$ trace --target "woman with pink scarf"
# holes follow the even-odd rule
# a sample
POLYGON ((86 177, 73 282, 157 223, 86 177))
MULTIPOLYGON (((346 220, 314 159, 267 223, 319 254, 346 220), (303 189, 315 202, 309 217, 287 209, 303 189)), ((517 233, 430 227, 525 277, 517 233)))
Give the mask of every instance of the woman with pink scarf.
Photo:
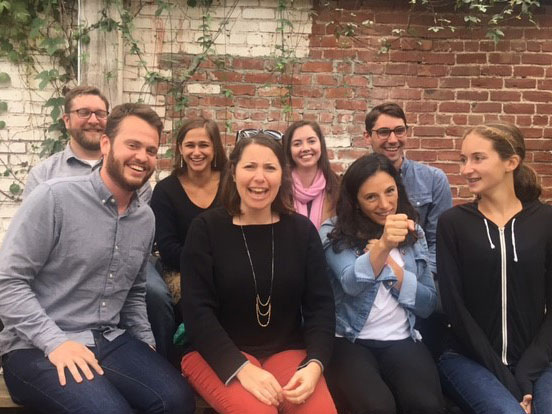
POLYGON ((318 229, 325 220, 335 215, 335 204, 338 193, 338 178, 331 168, 328 157, 324 138, 320 127, 316 122, 306 121, 297 121, 287 128, 283 138, 283 142, 285 154, 292 171, 294 203, 297 212, 308 217, 318 229))

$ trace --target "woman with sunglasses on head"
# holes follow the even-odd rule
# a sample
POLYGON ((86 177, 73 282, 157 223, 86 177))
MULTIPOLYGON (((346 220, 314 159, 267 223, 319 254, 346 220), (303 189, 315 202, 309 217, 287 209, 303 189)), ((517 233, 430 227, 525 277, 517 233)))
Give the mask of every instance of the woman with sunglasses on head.
POLYGON ((335 414, 336 410, 321 373, 330 358, 335 324, 334 302, 327 274, 323 250, 316 229, 308 219, 293 212, 290 180, 286 171, 282 146, 274 139, 262 133, 252 136, 240 138, 230 156, 228 170, 224 180, 221 200, 224 207, 205 212, 191 224, 181 261, 182 275, 183 317, 194 349, 183 357, 181 365, 183 374, 202 397, 219 413, 253 414, 300 413, 335 414))
POLYGON ((339 187, 338 178, 331 168, 327 153, 326 144, 320 127, 316 122, 308 121, 297 121, 287 128, 283 140, 284 149, 287 161, 292 169, 294 205, 297 212, 308 217, 318 229, 325 220, 335 215, 335 204, 339 187))
POLYGON ((176 136, 175 161, 172 173, 156 185, 152 195, 151 206, 156 218, 156 230, 155 239, 165 270, 176 272, 180 272, 180 258, 190 223, 199 214, 218 205, 221 173, 226 167, 227 159, 216 122, 202 118, 197 118, 184 121, 176 136))
POLYGON ((467 130, 463 138, 461 152, 461 172, 476 200, 453 208, 444 213, 439 220, 437 235, 437 265, 443 306, 452 326, 453 338, 451 350, 442 354, 439 365, 444 388, 466 413, 528 413, 539 414, 552 412, 552 245, 552 207, 538 201, 541 191, 535 172, 523 163, 525 156, 525 143, 521 131, 511 124, 490 123, 467 130))
POLYGON ((320 231, 329 267, 336 305, 336 336, 333 355, 326 374, 329 387, 340 409, 351 414, 370 413, 446 413, 436 367, 431 356, 414 327, 417 316, 427 317, 436 307, 436 291, 429 266, 427 246, 422 228, 414 222, 418 215, 408 200, 398 172, 388 158, 379 154, 371 154, 360 158, 349 167, 342 179, 337 206, 337 216, 325 222, 320 231))

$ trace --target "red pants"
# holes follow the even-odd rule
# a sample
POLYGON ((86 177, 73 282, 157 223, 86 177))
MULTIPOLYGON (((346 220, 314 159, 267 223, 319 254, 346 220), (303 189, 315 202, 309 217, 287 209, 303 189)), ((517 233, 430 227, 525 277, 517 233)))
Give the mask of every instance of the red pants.
MULTIPOLYGON (((275 414, 279 412, 287 414, 336 414, 337 411, 322 375, 313 393, 304 404, 296 405, 285 400, 278 408, 264 404, 242 386, 239 381, 235 378, 226 386, 198 352, 191 352, 184 356, 181 363, 182 373, 197 392, 220 414, 275 414)), ((282 387, 289 381, 306 355, 305 350, 288 350, 273 355, 261 363, 253 356, 244 353, 250 362, 273 374, 282 387)))

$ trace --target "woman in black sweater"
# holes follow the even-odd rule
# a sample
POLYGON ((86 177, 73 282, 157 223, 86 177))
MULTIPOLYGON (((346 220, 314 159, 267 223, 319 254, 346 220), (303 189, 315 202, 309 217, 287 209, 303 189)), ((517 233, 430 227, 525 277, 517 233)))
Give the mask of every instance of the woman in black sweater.
POLYGON ((466 179, 471 192, 477 196, 476 201, 450 209, 440 217, 437 234, 437 263, 443 306, 450 320, 454 337, 452 349, 441 357, 439 365, 445 389, 467 413, 552 413, 552 316, 549 311, 552 307, 552 208, 538 200, 541 191, 534 171, 523 164, 525 145, 521 132, 513 125, 495 123, 470 129, 464 136, 461 155, 461 173, 466 179))
POLYGON ((221 180, 221 172, 225 169, 227 158, 221 140, 219 129, 216 122, 202 118, 197 118, 184 121, 176 137, 175 158, 174 168, 171 174, 159 182, 154 188, 151 201, 151 206, 156 218, 156 230, 155 239, 165 270, 180 271, 180 257, 189 226, 196 216, 218 204, 219 184, 221 180))
POLYGON ((321 373, 331 354, 335 323, 334 304, 323 250, 315 227, 306 217, 293 213, 289 175, 286 171, 282 146, 271 138, 262 134, 238 140, 230 158, 230 167, 223 184, 222 201, 224 208, 211 210, 198 217, 190 227, 181 260, 183 307, 183 318, 195 351, 186 354, 182 361, 182 371, 199 394, 220 413, 261 414, 269 412, 335 414, 336 410, 321 373))

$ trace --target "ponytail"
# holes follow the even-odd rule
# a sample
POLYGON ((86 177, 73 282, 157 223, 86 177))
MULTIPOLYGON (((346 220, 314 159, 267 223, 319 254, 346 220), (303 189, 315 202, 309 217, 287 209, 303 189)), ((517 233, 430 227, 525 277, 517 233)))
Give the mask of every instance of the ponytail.
POLYGON ((538 177, 534 169, 522 163, 514 172, 514 187, 517 198, 523 202, 534 201, 540 197, 542 190, 541 186, 538 180, 538 177))

